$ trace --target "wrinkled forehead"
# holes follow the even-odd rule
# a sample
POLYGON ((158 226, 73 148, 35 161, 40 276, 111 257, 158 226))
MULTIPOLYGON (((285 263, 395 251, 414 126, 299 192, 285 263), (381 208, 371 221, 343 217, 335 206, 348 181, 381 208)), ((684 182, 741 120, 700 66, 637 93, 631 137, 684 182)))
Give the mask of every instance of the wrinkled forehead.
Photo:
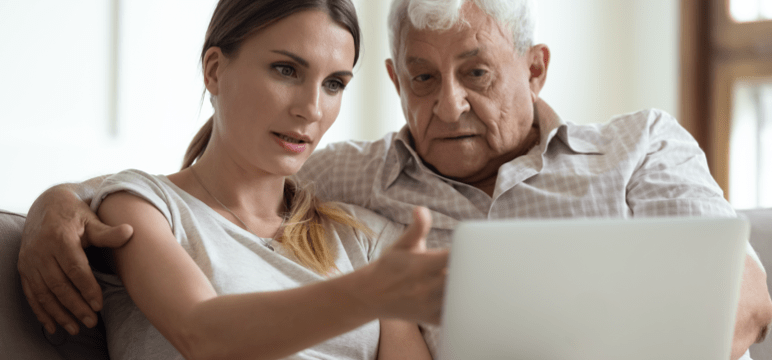
POLYGON ((447 55, 460 56, 472 52, 503 47, 514 50, 514 44, 511 31, 507 31, 506 27, 498 23, 494 18, 473 5, 471 8, 463 8, 459 18, 449 29, 433 29, 428 26, 419 29, 406 19, 399 33, 400 37, 397 62, 402 65, 411 60, 420 57, 427 52, 436 51, 447 55))

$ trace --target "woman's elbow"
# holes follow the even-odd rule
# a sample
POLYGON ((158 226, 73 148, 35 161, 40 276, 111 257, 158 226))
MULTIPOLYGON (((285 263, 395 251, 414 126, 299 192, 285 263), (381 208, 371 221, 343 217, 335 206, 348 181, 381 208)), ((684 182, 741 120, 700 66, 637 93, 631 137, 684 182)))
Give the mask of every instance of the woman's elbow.
POLYGON ((227 349, 223 347, 223 342, 218 340, 216 335, 210 332, 203 326, 193 323, 189 323, 181 326, 166 337, 172 344, 183 356, 186 360, 207 360, 228 358, 227 349))

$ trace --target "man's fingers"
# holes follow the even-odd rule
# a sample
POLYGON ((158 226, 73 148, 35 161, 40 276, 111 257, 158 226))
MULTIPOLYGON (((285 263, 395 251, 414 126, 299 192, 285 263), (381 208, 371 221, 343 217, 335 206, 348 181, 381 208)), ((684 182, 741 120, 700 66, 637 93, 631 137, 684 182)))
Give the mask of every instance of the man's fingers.
POLYGON ((54 317, 58 323, 62 325, 70 334, 77 334, 79 327, 78 322, 73 318, 73 314, 89 326, 95 325, 96 321, 96 315, 86 303, 66 276, 56 261, 53 259, 42 268, 41 275, 49 291, 35 294, 44 307, 46 311, 54 317), (48 298, 53 296, 53 300, 48 298))
POLYGON ((110 226, 103 223, 94 215, 88 219, 85 225, 85 232, 84 237, 86 241, 86 245, 101 247, 117 248, 122 246, 130 239, 133 234, 133 229, 130 225, 126 224, 115 226, 110 226))
POLYGON ((431 216, 429 210, 423 207, 416 207, 413 211, 413 222, 407 228, 405 232, 399 240, 394 244, 394 248, 398 248, 408 250, 414 250, 412 249, 425 250, 425 239, 431 228, 431 216))
MULTIPOLYGON (((31 291, 31 296, 36 303, 42 308, 44 312, 54 319, 57 323, 63 326, 70 334, 74 335, 78 333, 79 327, 77 323, 65 308, 60 303, 55 295, 50 289, 51 285, 45 282, 45 279, 42 275, 43 280, 35 279, 28 279, 31 291)), ((47 330, 51 330, 49 327, 47 330)))
MULTIPOLYGON (((65 294, 66 298, 59 298, 62 304, 82 320, 87 316, 96 318, 93 312, 101 310, 102 304, 102 296, 101 289, 97 282, 89 265, 88 259, 84 251, 79 247, 73 245, 77 242, 72 241, 68 241, 66 248, 55 254, 56 261, 66 276, 79 292, 79 296, 73 296, 70 294, 65 294)), ((90 321, 83 321, 88 327, 92 327, 90 321)))
POLYGON ((96 314, 84 299, 79 291, 73 284, 72 278, 81 278, 86 276, 84 272, 90 273, 90 268, 84 268, 77 266, 67 268, 53 269, 60 264, 53 264, 46 267, 47 272, 44 276, 44 280, 49 280, 47 283, 50 289, 54 294, 61 305, 88 327, 96 326, 97 320, 96 314), (61 277, 62 272, 67 277, 61 277))
POLYGON ((29 282, 23 277, 21 278, 22 288, 25 296, 33 312, 36 316, 39 322, 41 322, 47 331, 51 334, 55 333, 56 327, 56 323, 52 317, 46 312, 37 300, 34 295, 32 289, 29 284, 29 282))

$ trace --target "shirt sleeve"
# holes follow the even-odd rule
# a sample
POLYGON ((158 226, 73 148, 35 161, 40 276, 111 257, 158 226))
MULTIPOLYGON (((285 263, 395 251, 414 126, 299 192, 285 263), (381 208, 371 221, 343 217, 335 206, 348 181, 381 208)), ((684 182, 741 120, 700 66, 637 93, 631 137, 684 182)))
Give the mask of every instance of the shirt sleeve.
POLYGON ((309 158, 296 175, 301 184, 313 188, 317 196, 325 201, 333 201, 357 205, 368 208, 376 178, 380 172, 386 155, 389 137, 372 142, 368 141, 349 141, 330 144, 326 147, 315 151, 309 158))
MULTIPOLYGON (((737 217, 735 211, 723 196, 723 192, 711 175, 709 171, 705 154, 691 135, 670 115, 658 110, 651 110, 648 115, 645 139, 647 146, 646 154, 633 174, 627 187, 627 203, 635 217, 697 216, 716 217, 737 217)), ((749 243, 746 251, 763 268, 757 255, 749 243)))
POLYGON ((174 231, 174 226, 173 215, 169 205, 168 195, 164 190, 160 180, 154 176, 138 170, 126 170, 109 177, 103 181, 92 200, 91 205, 92 211, 97 212, 103 200, 109 195, 118 192, 125 191, 150 203, 162 213, 174 231))
POLYGON ((645 155, 632 175, 627 187, 627 201, 635 217, 672 216, 697 216, 736 217, 733 207, 723 198, 723 192, 710 174, 704 153, 692 137, 672 116, 657 110, 652 110, 648 116, 646 133, 644 137, 647 147, 645 155))
POLYGON ((367 261, 371 262, 377 258, 397 241, 403 232, 405 227, 404 225, 394 222, 370 210, 355 205, 339 203, 336 205, 344 209, 357 219, 360 223, 368 228, 372 234, 365 234, 358 230, 356 235, 367 256, 367 261))

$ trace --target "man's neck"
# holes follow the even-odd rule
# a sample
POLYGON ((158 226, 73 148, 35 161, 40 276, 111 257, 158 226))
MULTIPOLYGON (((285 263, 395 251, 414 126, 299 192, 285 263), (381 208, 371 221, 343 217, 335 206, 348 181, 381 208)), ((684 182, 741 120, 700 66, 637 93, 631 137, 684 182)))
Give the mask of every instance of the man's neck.
POLYGON ((458 180, 485 192, 489 196, 493 198, 500 168, 505 164, 521 156, 528 154, 533 148, 539 144, 540 140, 540 131, 538 125, 535 120, 532 128, 523 140, 523 145, 514 151, 504 155, 497 159, 490 162, 482 172, 490 175, 477 179, 473 178, 463 179, 458 180))

